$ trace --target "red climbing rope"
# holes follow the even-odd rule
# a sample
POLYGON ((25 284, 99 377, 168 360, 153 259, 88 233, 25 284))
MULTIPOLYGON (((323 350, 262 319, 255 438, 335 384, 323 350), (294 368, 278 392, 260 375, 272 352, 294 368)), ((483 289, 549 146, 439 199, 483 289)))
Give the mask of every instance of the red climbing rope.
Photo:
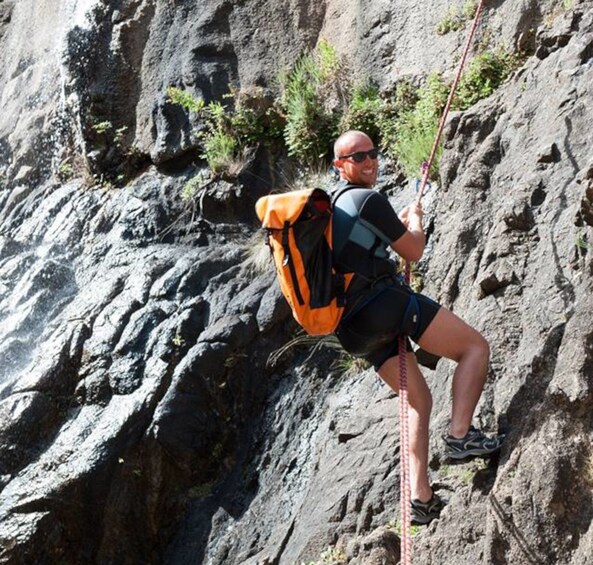
POLYGON ((411 563, 411 501, 409 469, 409 445, 408 412, 407 368, 406 357, 407 350, 406 343, 407 339, 403 334, 399 338, 399 359, 400 377, 399 375, 400 389, 399 395, 400 401, 400 459, 401 463, 400 468, 400 501, 401 507, 400 511, 401 525, 400 539, 401 539, 400 563, 407 565, 411 563))
POLYGON ((483 7, 485 0, 480 0, 474 18, 455 77, 449 95, 446 105, 441 117, 438 130, 433 144, 428 162, 423 165, 422 170, 422 180, 417 194, 416 201, 420 202, 426 184, 428 180, 430 169, 434 161, 447 117, 451 107, 455 92, 461 76, 471 45, 483 7))
MULTIPOLYGON (((407 367, 406 359, 407 349, 406 336, 399 336, 399 362, 400 374, 399 378, 400 416, 400 484, 401 550, 400 565, 411 565, 411 501, 409 467, 409 461, 410 453, 409 449, 408 408, 407 367)), ((428 161, 422 165, 422 180, 415 200, 420 203, 429 175, 430 169, 434 161, 449 111, 464 67, 483 7, 485 0, 480 0, 474 18, 449 96, 444 110, 440 120, 439 126, 428 161)), ((410 284, 410 265, 406 261, 404 273, 406 284, 410 284)))

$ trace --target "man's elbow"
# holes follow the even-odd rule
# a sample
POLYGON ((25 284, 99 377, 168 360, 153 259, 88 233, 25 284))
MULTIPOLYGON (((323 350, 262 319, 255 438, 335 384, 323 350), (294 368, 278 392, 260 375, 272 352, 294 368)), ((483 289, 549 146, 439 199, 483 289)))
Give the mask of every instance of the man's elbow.
POLYGON ((391 248, 402 258, 407 261, 413 262, 418 261, 422 258, 424 251, 426 241, 425 240, 424 234, 418 235, 408 232, 399 240, 391 244, 391 248))
POLYGON ((420 260, 422 258, 424 250, 424 245, 421 249, 413 250, 406 259, 411 262, 416 262, 420 260))
POLYGON ((420 233, 416 235, 414 243, 415 243, 412 249, 413 255, 415 257, 409 260, 413 261, 419 261, 422 257, 425 249, 426 243, 426 238, 424 232, 420 232, 420 233))
POLYGON ((413 245, 409 248, 409 257, 407 257, 407 261, 417 262, 422 258, 425 248, 426 240, 423 232, 420 236, 417 235, 414 239, 413 245))

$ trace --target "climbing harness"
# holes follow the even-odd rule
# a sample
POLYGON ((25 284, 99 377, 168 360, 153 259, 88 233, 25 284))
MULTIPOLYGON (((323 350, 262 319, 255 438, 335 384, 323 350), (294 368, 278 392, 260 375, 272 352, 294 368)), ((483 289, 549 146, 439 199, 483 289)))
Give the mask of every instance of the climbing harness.
MULTIPOLYGON (((411 501, 409 467, 409 433, 407 371, 406 354, 407 354, 406 337, 402 334, 399 338, 399 361, 400 377, 399 381, 400 415, 400 483, 401 551, 400 564, 405 565, 411 565, 411 501)), ((447 102, 441 117, 439 125, 428 161, 422 164, 422 179, 417 189, 416 202, 420 203, 427 183, 430 169, 434 161, 449 111, 464 67, 483 7, 485 0, 480 0, 474 18, 447 102)), ((406 284, 410 283, 410 264, 406 262, 404 271, 406 284)))

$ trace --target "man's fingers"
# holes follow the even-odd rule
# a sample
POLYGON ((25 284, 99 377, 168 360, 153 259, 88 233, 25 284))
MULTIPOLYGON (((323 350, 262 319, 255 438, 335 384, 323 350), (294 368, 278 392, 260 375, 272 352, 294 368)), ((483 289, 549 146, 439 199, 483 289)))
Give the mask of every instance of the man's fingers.
POLYGON ((415 202, 411 203, 408 208, 410 212, 411 212, 417 215, 421 216, 423 215, 423 211, 421 203, 415 202))

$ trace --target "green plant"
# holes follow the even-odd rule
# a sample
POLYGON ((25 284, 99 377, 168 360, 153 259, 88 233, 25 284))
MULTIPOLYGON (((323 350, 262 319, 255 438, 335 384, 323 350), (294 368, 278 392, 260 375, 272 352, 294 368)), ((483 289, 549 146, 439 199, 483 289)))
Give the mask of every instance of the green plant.
POLYGON ((318 44, 315 52, 317 69, 321 82, 326 84, 335 80, 338 75, 343 71, 343 64, 337 54, 336 50, 330 43, 323 39, 321 39, 318 44))
POLYGON ((115 188, 113 182, 103 174, 94 173, 88 180, 89 185, 108 190, 115 188))
POLYGON ((229 117, 228 129, 233 135, 241 147, 255 146, 264 138, 265 134, 264 126, 260 118, 255 111, 249 108, 235 108, 234 112, 229 117))
POLYGON ((465 26, 465 19, 462 14, 458 14, 456 7, 450 6, 445 16, 440 20, 435 29, 435 32, 439 35, 444 35, 448 33, 453 31, 457 31, 461 29, 465 26))
POLYGON ((274 105, 274 100, 260 87, 252 87, 248 89, 240 90, 231 87, 225 98, 232 100, 233 109, 230 115, 229 128, 238 140, 241 147, 252 147, 262 144, 272 147, 282 142, 284 127, 285 123, 278 108, 274 105))
POLYGON ((220 460, 223 453, 224 447, 222 443, 223 442, 217 442, 212 449, 212 458, 216 461, 220 460))
POLYGON ((394 152, 393 148, 397 139, 398 131, 398 119, 407 113, 413 111, 418 99, 418 89, 413 86, 410 82, 403 80, 397 84, 395 94, 385 99, 377 120, 379 131, 378 143, 387 154, 393 156, 394 152))
MULTIPOLYGON (((393 520, 386 526, 389 528, 394 529, 397 535, 401 537, 402 531, 402 525, 401 521, 397 520, 393 520)), ((411 537, 415 537, 422 531, 421 526, 417 525, 410 525, 410 533, 411 537)))
MULTIPOLYGON (((425 85, 418 92, 418 98, 413 108, 403 111, 396 120, 390 132, 385 131, 381 142, 385 151, 395 158, 409 176, 417 176, 422 164, 429 156, 437 132, 439 117, 448 97, 448 88, 440 76, 434 73, 428 77, 425 85)), ((430 177, 434 179, 437 175, 439 161, 443 148, 439 146, 436 156, 430 171, 430 177)))
POLYGON ((221 102, 212 102, 201 109, 201 117, 205 120, 206 128, 199 134, 203 147, 203 153, 202 157, 205 158, 210 168, 215 175, 219 175, 230 169, 233 163, 238 160, 240 151, 240 142, 238 136, 232 127, 232 114, 221 102))
POLYGON ((248 357, 248 355, 243 353, 234 353, 226 359, 225 360, 224 364, 225 368, 232 368, 237 365, 240 361, 240 360, 248 357))
POLYGON ((210 178, 209 174, 205 171, 200 171, 197 175, 193 177, 185 183, 182 189, 182 199, 185 201, 189 201, 193 199, 202 188, 206 185, 210 178))
POLYGON ((466 26, 467 22, 474 17, 477 7, 477 2, 474 0, 467 0, 463 5, 459 11, 456 7, 450 6, 445 16, 440 20, 435 29, 435 32, 439 35, 444 35, 450 32, 454 32, 462 29, 466 26))
POLYGON ((176 347, 182 347, 185 343, 185 341, 181 335, 177 334, 176 334, 173 339, 172 342, 176 347))
POLYGON ((113 124, 109 121, 102 121, 92 126, 91 129, 100 135, 104 134, 113 129, 113 124))
MULTIPOLYGON (((313 168, 325 165, 338 131, 357 129, 367 132, 387 155, 395 159, 408 176, 417 176, 422 163, 429 157, 438 126, 438 121, 448 95, 449 87, 437 74, 429 75, 423 87, 418 88, 407 81, 400 81, 393 96, 380 95, 376 86, 364 81, 353 86, 348 77, 347 66, 330 44, 322 40, 315 49, 304 53, 293 66, 279 74, 280 98, 276 105, 259 87, 241 91, 231 88, 224 101, 205 103, 186 91, 173 87, 166 89, 170 101, 198 114, 204 126, 199 135, 204 158, 215 175, 237 176, 244 167, 250 150, 261 144, 274 148, 283 148, 303 166, 313 168)), ((502 50, 484 52, 473 60, 460 83, 455 109, 465 109, 480 99, 492 93, 508 75, 516 63, 516 58, 502 50)), ((476 10, 476 1, 468 0, 459 12, 449 9, 449 20, 469 18, 476 10)), ((200 188, 198 181, 191 180, 184 186, 183 197, 190 200, 200 188)), ((436 179, 442 148, 439 146, 429 178, 436 179)), ((114 127, 108 123, 98 124, 100 132, 114 127)))
POLYGON ((459 481, 465 485, 469 485, 477 472, 485 470, 487 467, 486 461, 482 459, 476 459, 465 465, 442 465, 439 470, 440 475, 443 477, 459 481))
POLYGON ((172 103, 181 106, 190 112, 199 113, 203 110, 205 104, 203 99, 199 99, 186 90, 171 86, 166 89, 168 100, 172 103))
POLYGON ((419 98, 419 92, 417 87, 407 80, 401 80, 396 87, 395 100, 395 105, 399 110, 400 113, 413 110, 417 103, 419 98))
POLYGON ((355 130, 363 131, 374 140, 380 139, 380 119, 384 111, 385 102, 380 98, 378 89, 375 85, 368 83, 355 85, 346 111, 342 117, 340 124, 340 131, 355 130))
POLYGON ((244 155, 247 150, 261 143, 269 144, 281 137, 282 121, 277 111, 263 102, 263 90, 257 88, 248 93, 231 88, 229 93, 223 97, 228 101, 224 104, 218 101, 213 101, 208 104, 184 90, 170 86, 167 90, 169 99, 172 103, 180 105, 187 110, 195 113, 203 120, 204 128, 198 135, 202 145, 204 158, 215 175, 225 174, 235 178, 243 168, 245 163, 244 155))
MULTIPOLYGON (((419 121, 414 114, 410 114, 398 124, 398 136, 393 151, 397 160, 401 165, 408 176, 416 176, 420 175, 421 167, 430 154, 438 128, 437 121, 429 122, 419 121)), ((438 151, 430 172, 430 178, 435 179, 437 175, 438 167, 443 148, 439 147, 438 151)))
POLYGON ((586 234, 578 234, 575 241, 575 246, 579 249, 587 251, 588 250, 590 245, 587 240, 586 234))
POLYGON ((502 48, 492 51, 486 51, 473 58, 460 80, 453 105, 454 109, 463 110, 468 108, 477 102, 493 93, 507 78, 518 63, 518 57, 502 48))
POLYGON ((467 20, 471 20, 475 15, 477 7, 477 0, 467 0, 464 4, 462 8, 462 13, 463 17, 467 20))
POLYGON ((74 175, 74 168, 71 163, 69 157, 60 162, 57 169, 57 176, 60 181, 64 182, 70 180, 74 175))
POLYGON ((121 145, 121 143, 126 132, 127 132, 128 128, 127 126, 123 126, 119 128, 117 128, 114 132, 114 142, 119 145, 121 145))
POLYGON ((329 547, 321 553, 320 560, 316 561, 302 562, 302 565, 342 565, 346 563, 346 555, 344 550, 340 547, 329 547))
MULTIPOLYGON (((448 98, 449 87, 438 74, 428 75, 425 85, 415 92, 409 84, 396 93, 396 101, 385 103, 379 122, 382 149, 396 159, 407 175, 418 176, 422 162, 428 160, 438 128, 440 116, 448 98)), ((460 80, 453 106, 454 109, 463 110, 468 108, 479 100, 489 95, 502 84, 520 61, 517 56, 502 49, 482 53, 474 58, 460 80)), ((429 176, 432 180, 437 177, 440 158, 442 154, 442 146, 439 145, 429 176)))
MULTIPOLYGON (((94 134, 92 141, 94 148, 98 150, 97 166, 91 164, 86 155, 82 159, 75 157, 74 170, 81 176, 88 178, 89 183, 95 183, 103 187, 110 187, 122 186, 128 178, 138 171, 145 158, 137 146, 123 144, 128 130, 128 126, 115 127, 111 121, 105 120, 96 123, 90 127, 94 134)), ((60 170, 57 177, 60 178, 60 170)))
POLYGON ((237 160, 239 145, 237 139, 224 131, 216 130, 212 132, 204 135, 204 152, 203 156, 206 160, 210 168, 215 175, 221 174, 225 171, 230 169, 231 165, 237 160))
POLYGON ((205 498, 211 494, 214 487, 216 483, 215 481, 208 481, 210 482, 203 483, 192 487, 189 491, 190 496, 200 499, 205 498))
POLYGON ((322 40, 314 51, 303 54, 289 72, 285 71, 279 75, 279 82, 282 94, 281 103, 285 113, 286 123, 284 138, 289 154, 307 165, 311 165, 327 157, 338 129, 340 108, 347 96, 349 84, 344 78, 343 65, 332 46, 322 40))

